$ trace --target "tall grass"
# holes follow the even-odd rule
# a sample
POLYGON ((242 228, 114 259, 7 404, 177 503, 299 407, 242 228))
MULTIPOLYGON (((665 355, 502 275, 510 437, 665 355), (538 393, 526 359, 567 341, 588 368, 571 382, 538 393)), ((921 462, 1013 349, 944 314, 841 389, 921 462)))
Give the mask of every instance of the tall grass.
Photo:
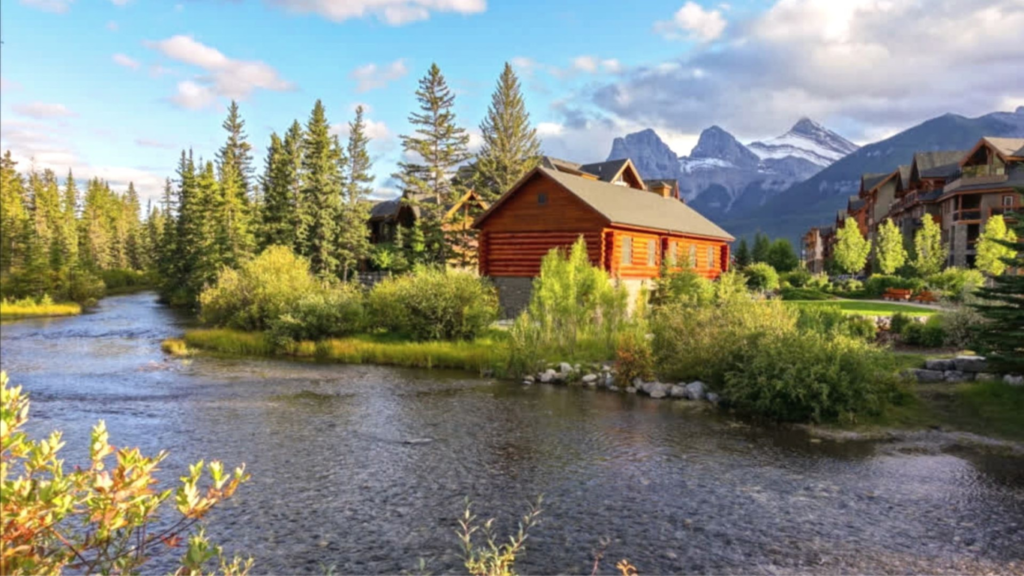
POLYGON ((183 338, 187 348, 203 350, 232 355, 263 356, 269 356, 273 354, 275 348, 263 332, 247 332, 230 329, 203 329, 188 331, 183 338))
POLYGON ((38 299, 26 298, 18 300, 0 300, 0 319, 28 318, 33 317, 50 317, 79 315, 82 311, 81 305, 71 302, 55 303, 48 296, 38 299))

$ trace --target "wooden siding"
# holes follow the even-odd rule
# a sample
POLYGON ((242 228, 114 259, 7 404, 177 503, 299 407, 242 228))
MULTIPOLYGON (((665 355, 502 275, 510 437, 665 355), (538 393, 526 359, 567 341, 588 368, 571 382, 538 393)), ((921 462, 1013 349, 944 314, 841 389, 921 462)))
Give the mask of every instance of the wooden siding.
MULTIPOLYGON (((495 232, 484 230, 481 237, 480 270, 482 275, 497 276, 533 277, 539 275, 542 258, 553 248, 570 248, 581 235, 573 232, 495 232)), ((600 232, 591 232, 583 235, 587 246, 589 259, 593 265, 600 265, 604 260, 604 249, 600 232)))
POLYGON ((670 254, 672 244, 676 245, 676 260, 680 265, 691 264, 694 271, 710 279, 715 279, 724 271, 728 269, 729 249, 726 242, 684 237, 677 237, 672 236, 664 238, 666 254, 670 254), (690 263, 691 246, 695 252, 695 261, 690 263), (711 248, 711 259, 708 258, 708 248, 711 248))
POLYGON ((609 266, 607 268, 612 276, 627 279, 634 279, 653 278, 658 276, 661 262, 660 247, 661 241, 658 235, 615 230, 611 234, 609 266), (632 241, 632 257, 630 262, 626 263, 622 261, 624 248, 624 244, 628 238, 632 241), (654 265, 649 264, 649 242, 654 242, 654 265))
POLYGON ((482 223, 481 230, 485 232, 514 232, 531 231, 546 232, 561 231, 581 233, 599 233, 607 222, 602 216, 575 196, 561 188, 557 183, 538 175, 523 184, 513 196, 508 198, 482 223), (546 194, 547 200, 545 204, 540 204, 537 197, 541 194, 546 194))
MULTIPOLYGON (((606 232, 606 251, 605 268, 615 277, 626 279, 636 279, 655 278, 659 276, 663 259, 671 254, 672 246, 675 245, 677 263, 688 264, 691 246, 696 250, 695 259, 692 268, 701 275, 711 279, 717 278, 728 266, 728 245, 723 241, 700 239, 678 235, 668 235, 611 229, 606 232), (622 263, 623 247, 627 237, 633 242, 631 263, 627 264, 622 263), (650 265, 649 252, 650 241, 654 241, 655 253, 654 263, 650 265), (708 259, 708 248, 711 248, 711 260, 708 259)), ((682 270, 681 265, 674 270, 682 270)))

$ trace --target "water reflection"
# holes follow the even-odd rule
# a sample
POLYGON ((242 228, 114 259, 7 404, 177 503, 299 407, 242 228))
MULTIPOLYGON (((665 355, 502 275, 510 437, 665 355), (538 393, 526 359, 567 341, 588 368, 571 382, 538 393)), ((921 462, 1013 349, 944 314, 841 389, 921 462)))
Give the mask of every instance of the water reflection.
POLYGON ((180 332, 186 320, 157 305, 152 294, 107 299, 96 313, 76 318, 6 323, 2 330, 2 365, 33 394, 33 431, 67 430, 69 463, 82 460, 87 430, 98 418, 106 419, 114 441, 173 451, 163 473, 170 480, 181 474, 186 462, 205 457, 247 463, 254 479, 213 520, 212 535, 229 548, 254 554, 259 572, 317 573, 332 563, 341 573, 390 573, 413 570, 421 557, 438 574, 459 567, 453 530, 465 497, 473 499, 482 513, 500 516, 509 531, 527 503, 543 492, 546 512, 520 568, 525 573, 589 573, 592 550, 602 536, 610 539, 605 569, 611 572, 615 559, 627 557, 645 573, 688 572, 950 572, 1020 573, 1024 546, 1024 476, 1021 461, 973 454, 892 454, 867 443, 813 443, 799 433, 756 427, 697 409, 692 405, 596 392, 492 383, 454 373, 272 361, 205 358, 170 362, 159 352, 160 339, 180 332))

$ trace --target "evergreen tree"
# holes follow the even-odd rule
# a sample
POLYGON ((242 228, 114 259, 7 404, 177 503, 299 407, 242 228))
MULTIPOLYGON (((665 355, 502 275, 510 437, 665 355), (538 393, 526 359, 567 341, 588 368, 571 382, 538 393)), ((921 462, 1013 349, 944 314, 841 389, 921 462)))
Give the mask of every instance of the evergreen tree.
POLYGON ((856 274, 863 270, 870 252, 870 243, 861 233, 855 220, 848 217, 841 228, 836 233, 837 239, 834 251, 833 261, 839 270, 847 274, 856 274))
POLYGON ((302 160, 302 149, 303 135, 301 125, 295 120, 282 140, 276 133, 271 135, 271 143, 266 160, 264 175, 261 179, 263 202, 261 206, 261 235, 259 243, 262 250, 271 245, 279 245, 298 250, 296 242, 297 204, 300 193, 300 175, 302 160))
POLYGON ((767 235, 760 232, 755 233, 754 245, 752 252, 752 262, 767 262, 771 243, 767 235))
POLYGON ((27 250, 27 242, 30 229, 30 218, 26 192, 21 174, 16 170, 17 163, 12 158, 8 149, 0 160, 0 272, 7 272, 23 266, 27 250))
POLYGON ((122 202, 122 214, 125 221, 126 235, 125 252, 127 267, 133 270, 144 270, 144 241, 143 230, 140 219, 141 204, 133 182, 129 182, 128 188, 122 202))
POLYGON ((976 267, 983 272, 992 276, 1002 275, 1006 269, 1006 259, 1014 257, 1017 236, 1013 230, 1008 228, 1002 215, 992 215, 987 222, 976 246, 976 267))
POLYGON ((156 252, 156 270, 160 277, 167 282, 179 279, 179 255, 177 251, 178 223, 180 216, 178 212, 176 199, 170 178, 165 180, 162 202, 161 211, 163 217, 163 226, 159 233, 156 252))
POLYGON ((432 64, 426 76, 419 81, 419 88, 416 93, 420 109, 409 116, 409 123, 415 127, 415 134, 400 137, 407 157, 419 158, 421 162, 399 162, 400 172, 394 176, 401 182, 404 200, 418 209, 426 246, 425 256, 432 262, 445 262, 450 252, 442 219, 446 209, 462 195, 461 187, 453 187, 451 179, 459 165, 469 159, 468 146, 469 134, 456 124, 454 111, 454 95, 436 64, 432 64))
MULTIPOLYGON (((1017 223, 1013 230, 1016 240, 1002 239, 992 241, 1008 249, 1011 254, 1003 259, 1003 265, 1018 272, 995 276, 991 282, 991 286, 978 289, 975 294, 981 301, 975 308, 990 321, 978 328, 976 348, 985 355, 996 371, 1007 373, 1024 374, 1024 272, 1024 238, 1024 214, 1019 214, 1017 223)), ((1017 192, 1024 195, 1024 188, 1017 192)))
POLYGON ((222 126, 228 133, 227 141, 217 153, 218 193, 215 205, 217 212, 214 220, 217 226, 217 239, 221 259, 227 266, 235 266, 252 255, 255 248, 255 241, 252 224, 253 213, 249 205, 248 191, 249 173, 251 169, 251 148, 243 133, 244 122, 239 115, 237 103, 232 101, 226 118, 222 126))
POLYGON ((752 258, 748 244, 745 238, 741 238, 739 242, 737 250, 735 254, 735 262, 737 267, 744 268, 752 262, 752 258))
POLYGON ((69 169, 61 199, 61 221, 59 232, 61 251, 61 264, 65 267, 75 267, 78 263, 79 242, 78 217, 77 213, 79 198, 78 191, 72 171, 69 169))
POLYGON ((310 260, 312 270, 319 275, 335 274, 338 268, 336 253, 337 221, 340 208, 342 177, 339 168, 342 163, 342 152, 337 142, 329 133, 330 128, 322 102, 317 100, 307 124, 302 146, 302 164, 301 179, 302 183, 297 212, 297 240, 298 252, 310 260))
POLYGON ((891 219, 887 219, 879 226, 875 249, 875 255, 879 270, 884 274, 893 274, 903 266, 907 259, 907 254, 903 244, 904 240, 901 232, 891 219))
POLYGON ((922 220, 922 226, 915 234, 914 240, 915 258, 912 264, 917 273, 923 277, 935 274, 942 270, 947 258, 947 251, 941 241, 941 230, 930 214, 925 214, 922 220))
POLYGON ((537 165, 540 154, 540 145, 535 129, 531 127, 529 115, 525 107, 519 80, 510 65, 506 63, 493 94, 486 118, 480 125, 483 143, 475 165, 476 190, 486 202, 492 202, 507 190, 527 172, 537 165))
POLYGON ((782 273, 791 271, 796 269, 800 263, 799 258, 796 254, 792 245, 787 239, 780 238, 771 243, 768 253, 767 261, 777 272, 782 273))
POLYGON ((372 164, 367 148, 369 139, 365 131, 364 110, 361 105, 356 108, 354 120, 349 123, 349 137, 344 158, 346 165, 343 170, 344 182, 337 241, 338 247, 338 259, 341 265, 342 279, 349 279, 349 271, 354 269, 370 255, 369 229, 368 224, 370 208, 368 197, 372 190, 373 177, 370 172, 372 164))
POLYGON ((82 237, 80 243, 80 254, 88 266, 95 269, 108 269, 114 267, 113 255, 114 234, 111 228, 111 220, 108 216, 110 209, 108 191, 103 182, 95 177, 88 182, 83 203, 83 216, 82 237))

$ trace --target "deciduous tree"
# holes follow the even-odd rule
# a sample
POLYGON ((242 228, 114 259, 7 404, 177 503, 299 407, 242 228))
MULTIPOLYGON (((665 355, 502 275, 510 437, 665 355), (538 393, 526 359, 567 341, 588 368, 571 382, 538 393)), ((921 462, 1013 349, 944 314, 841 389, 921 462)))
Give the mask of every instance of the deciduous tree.
POLYGON ((856 274, 863 270, 870 252, 870 243, 861 233, 855 220, 848 217, 841 228, 836 232, 837 239, 833 257, 835 265, 843 272, 847 274, 856 274))
POLYGON ((903 237, 899 229, 891 219, 886 219, 879 227, 876 241, 875 256, 880 271, 884 274, 893 274, 905 264, 908 255, 903 245, 903 237))

